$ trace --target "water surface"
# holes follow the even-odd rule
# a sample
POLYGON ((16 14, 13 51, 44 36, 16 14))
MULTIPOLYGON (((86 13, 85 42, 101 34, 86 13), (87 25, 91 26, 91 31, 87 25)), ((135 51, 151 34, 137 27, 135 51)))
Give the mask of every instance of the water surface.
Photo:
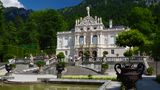
POLYGON ((68 84, 8 84, 0 83, 0 90, 96 90, 101 86, 97 85, 82 85, 74 84, 76 85, 68 84))

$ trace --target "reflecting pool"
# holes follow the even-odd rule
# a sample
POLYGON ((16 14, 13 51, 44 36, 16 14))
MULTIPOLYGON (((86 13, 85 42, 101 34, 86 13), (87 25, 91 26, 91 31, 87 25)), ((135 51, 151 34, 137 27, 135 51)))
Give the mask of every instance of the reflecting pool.
POLYGON ((71 84, 8 84, 0 83, 0 90, 96 90, 101 86, 99 85, 83 85, 73 84, 75 85, 71 84))

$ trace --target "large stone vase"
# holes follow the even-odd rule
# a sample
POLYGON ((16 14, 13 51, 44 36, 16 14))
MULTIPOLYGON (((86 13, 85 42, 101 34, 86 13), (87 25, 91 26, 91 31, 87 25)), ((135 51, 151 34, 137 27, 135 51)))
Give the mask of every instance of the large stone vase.
POLYGON ((117 80, 121 81, 124 86, 125 86, 125 90, 136 90, 136 82, 140 79, 142 79, 142 75, 144 71, 145 67, 143 63, 141 63, 137 64, 137 67, 134 67, 133 64, 123 64, 123 65, 119 63, 115 64, 114 68, 116 72, 117 76, 117 80))
POLYGON ((56 66, 57 74, 57 78, 61 78, 62 74, 63 69, 64 71, 64 66, 57 64, 56 66))
POLYGON ((11 64, 6 64, 5 66, 6 72, 7 70, 6 76, 8 76, 12 73, 9 72, 13 69, 12 68, 11 64))

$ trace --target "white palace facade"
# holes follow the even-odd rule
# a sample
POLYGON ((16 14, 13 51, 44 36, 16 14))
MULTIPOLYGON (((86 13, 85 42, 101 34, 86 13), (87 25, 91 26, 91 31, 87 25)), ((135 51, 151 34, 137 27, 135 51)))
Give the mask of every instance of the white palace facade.
POLYGON ((108 52, 107 57, 112 57, 123 56, 123 54, 126 50, 126 48, 116 46, 115 41, 118 34, 118 33, 123 31, 126 30, 124 27, 112 26, 112 20, 109 20, 109 27, 107 28, 106 29, 102 21, 102 18, 100 17, 95 16, 94 19, 91 15, 90 17, 90 9, 91 8, 87 7, 87 16, 83 18, 80 18, 75 21, 75 28, 70 31, 62 32, 58 32, 57 35, 57 45, 56 54, 60 53, 58 52, 62 52, 64 53, 66 58, 73 57, 71 58, 77 57, 81 57, 83 52, 85 51, 89 51, 90 53, 90 57, 101 57, 103 56, 103 52, 106 51, 108 52))

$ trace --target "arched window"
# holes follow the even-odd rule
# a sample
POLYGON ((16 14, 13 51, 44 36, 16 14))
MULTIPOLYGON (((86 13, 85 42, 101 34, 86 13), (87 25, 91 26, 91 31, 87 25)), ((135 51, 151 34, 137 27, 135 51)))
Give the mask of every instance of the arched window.
POLYGON ((97 57, 97 51, 93 51, 92 54, 93 57, 97 57))
POLYGON ((92 42, 93 44, 97 44, 97 39, 98 41, 97 36, 98 35, 94 35, 92 38, 92 42))
POLYGON ((79 41, 80 44, 84 44, 84 36, 80 36, 79 41))

